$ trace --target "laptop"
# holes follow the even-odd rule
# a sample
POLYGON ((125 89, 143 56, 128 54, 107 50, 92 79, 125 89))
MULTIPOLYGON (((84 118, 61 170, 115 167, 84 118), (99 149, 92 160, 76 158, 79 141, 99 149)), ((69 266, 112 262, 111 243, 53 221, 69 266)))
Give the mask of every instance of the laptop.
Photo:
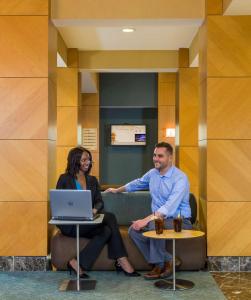
POLYGON ((92 208, 92 199, 90 190, 82 190, 50 189, 50 201, 52 220, 75 221, 92 221, 99 217, 99 214, 93 215, 92 208))

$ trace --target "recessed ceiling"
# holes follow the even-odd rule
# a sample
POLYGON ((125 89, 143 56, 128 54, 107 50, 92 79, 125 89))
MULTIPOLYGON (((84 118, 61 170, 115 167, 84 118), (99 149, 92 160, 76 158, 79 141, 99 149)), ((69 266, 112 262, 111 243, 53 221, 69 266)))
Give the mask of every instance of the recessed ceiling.
POLYGON ((202 22, 202 20, 182 20, 138 20, 130 21, 126 20, 87 22, 83 23, 76 20, 69 22, 62 23, 54 22, 63 38, 68 48, 76 48, 80 50, 176 50, 189 47, 193 38, 202 22), (135 29, 135 31, 131 33, 123 33, 122 29, 129 26, 135 29))
POLYGON ((251 15, 251 0, 232 0, 224 15, 251 15))

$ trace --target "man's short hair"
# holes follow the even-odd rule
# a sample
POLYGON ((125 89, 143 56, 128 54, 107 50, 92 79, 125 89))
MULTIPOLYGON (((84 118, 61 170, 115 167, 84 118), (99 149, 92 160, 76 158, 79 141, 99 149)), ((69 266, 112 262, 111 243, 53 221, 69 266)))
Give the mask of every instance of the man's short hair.
POLYGON ((169 143, 165 142, 159 142, 161 143, 157 143, 155 146, 155 148, 166 148, 167 152, 171 155, 173 155, 173 148, 169 143))

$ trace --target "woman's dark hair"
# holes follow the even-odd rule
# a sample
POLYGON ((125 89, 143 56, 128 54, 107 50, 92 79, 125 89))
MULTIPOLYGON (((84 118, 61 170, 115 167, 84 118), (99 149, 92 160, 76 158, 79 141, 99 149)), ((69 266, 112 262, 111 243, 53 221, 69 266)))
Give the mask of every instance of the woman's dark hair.
POLYGON ((76 174, 79 172, 80 168, 80 161, 83 153, 86 152, 89 156, 90 161, 90 165, 86 173, 89 174, 91 170, 92 166, 92 156, 90 151, 83 147, 79 146, 70 150, 67 159, 67 164, 66 173, 67 173, 73 177, 76 177, 76 174))

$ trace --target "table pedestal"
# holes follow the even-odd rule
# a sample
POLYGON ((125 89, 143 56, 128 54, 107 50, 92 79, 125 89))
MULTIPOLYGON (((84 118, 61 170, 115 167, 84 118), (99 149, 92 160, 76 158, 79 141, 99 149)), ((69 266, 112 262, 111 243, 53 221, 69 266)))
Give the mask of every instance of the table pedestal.
POLYGON ((183 290, 190 289, 194 287, 194 283, 188 280, 178 279, 176 279, 175 284, 175 286, 173 286, 173 278, 169 279, 165 279, 157 281, 153 284, 157 287, 161 289, 176 290, 183 290))
POLYGON ((76 279, 74 280, 67 280, 62 283, 59 289, 61 291, 75 291, 79 292, 80 291, 91 290, 95 289, 96 284, 96 280, 80 280, 76 279))
POLYGON ((149 238, 160 239, 167 239, 171 240, 172 238, 172 246, 173 250, 172 253, 172 257, 173 277, 169 279, 163 279, 156 282, 153 284, 158 288, 176 291, 177 290, 183 290, 190 289, 194 287, 194 283, 188 280, 180 279, 176 279, 175 260, 175 239, 192 238, 199 237, 204 235, 204 232, 193 230, 183 230, 180 232, 176 232, 172 230, 164 230, 163 234, 157 234, 155 233, 157 232, 153 231, 144 232, 143 235, 149 238))

